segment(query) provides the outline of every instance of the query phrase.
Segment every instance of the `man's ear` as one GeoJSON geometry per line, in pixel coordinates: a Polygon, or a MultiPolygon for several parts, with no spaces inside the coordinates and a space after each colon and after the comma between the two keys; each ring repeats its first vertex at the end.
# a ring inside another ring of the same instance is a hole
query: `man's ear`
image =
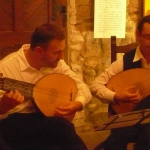
{"type": "Polygon", "coordinates": [[[39,46],[38,45],[35,49],[35,51],[38,56],[42,56],[43,52],[43,49],[39,46]]]}

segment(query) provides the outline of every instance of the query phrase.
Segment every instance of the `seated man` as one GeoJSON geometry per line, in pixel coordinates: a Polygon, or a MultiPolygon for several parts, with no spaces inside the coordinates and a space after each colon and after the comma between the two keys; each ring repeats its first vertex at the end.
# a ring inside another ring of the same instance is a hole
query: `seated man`
{"type": "MultiPolygon", "coordinates": [[[[129,102],[133,103],[137,103],[136,107],[133,110],[147,109],[150,108],[150,96],[148,96],[144,99],[141,102],[141,96],[139,90],[139,89],[134,90],[134,93],[133,91],[136,87],[132,85],[118,92],[112,91],[106,87],[106,86],[108,82],[112,77],[120,72],[130,69],[135,68],[150,68],[150,15],[149,15],[142,18],[137,27],[136,35],[137,39],[139,42],[139,46],[135,49],[129,53],[125,54],[122,59],[119,59],[112,63],[109,68],[105,70],[102,74],[97,77],[90,86],[90,89],[93,95],[103,102],[107,103],[111,103],[109,105],[110,107],[112,103],[120,103],[120,102],[124,103],[129,102]]],[[[131,142],[135,142],[135,147],[134,145],[135,150],[146,150],[150,149],[150,125],[148,122],[147,124],[131,126],[132,127],[127,127],[115,129],[112,130],[110,136],[102,143],[98,145],[95,149],[96,150],[126,150],[127,146],[127,144],[131,142]]],[[[108,110],[111,110],[111,115],[116,114],[115,110],[113,110],[111,106],[108,110]]],[[[145,76],[147,76],[146,73],[145,76]]]]}
{"type": "MultiPolygon", "coordinates": [[[[74,100],[69,101],[67,105],[63,106],[57,106],[54,111],[55,116],[46,117],[41,113],[37,110],[31,99],[26,98],[19,91],[19,89],[11,90],[5,92],[1,91],[0,110],[0,135],[1,135],[3,144],[5,143],[10,149],[15,150],[51,150],[55,149],[59,150],[85,150],[87,149],[84,143],[76,133],[74,127],[72,123],[66,119],[70,116],[75,114],[77,111],[81,111],[84,107],[89,101],[91,97],[91,93],[86,84],[82,82],[63,60],[63,54],[65,46],[65,36],[63,30],[56,26],[51,24],[43,24],[35,29],[31,38],[31,44],[26,44],[21,47],[18,51],[11,54],[7,56],[2,60],[0,62],[0,73],[2,73],[4,77],[29,83],[35,84],[41,78],[54,73],[62,74],[70,76],[75,82],[78,90],[74,100]]],[[[43,104],[45,99],[43,97],[43,104]]],[[[66,87],[67,90],[67,84],[66,87]]]]}

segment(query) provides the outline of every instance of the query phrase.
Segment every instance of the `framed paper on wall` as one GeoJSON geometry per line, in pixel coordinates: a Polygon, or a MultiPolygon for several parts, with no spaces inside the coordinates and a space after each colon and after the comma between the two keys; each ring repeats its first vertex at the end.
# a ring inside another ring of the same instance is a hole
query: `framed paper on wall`
{"type": "Polygon", "coordinates": [[[143,16],[148,15],[150,15],[150,0],[143,0],[143,16]]]}

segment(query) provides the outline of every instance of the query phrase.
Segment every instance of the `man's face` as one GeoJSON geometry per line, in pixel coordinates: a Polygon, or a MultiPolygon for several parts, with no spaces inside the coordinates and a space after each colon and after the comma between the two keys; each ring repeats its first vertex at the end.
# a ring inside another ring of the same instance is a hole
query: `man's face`
{"type": "Polygon", "coordinates": [[[142,32],[138,32],[137,30],[137,37],[140,43],[140,49],[143,54],[150,55],[150,24],[149,23],[145,23],[143,26],[143,28],[142,32]]]}
{"type": "Polygon", "coordinates": [[[59,60],[63,58],[63,54],[65,46],[65,40],[59,41],[61,40],[55,40],[55,39],[51,41],[46,49],[43,49],[43,53],[41,59],[43,66],[48,67],[55,68],[57,65],[59,61],[59,60]]]}

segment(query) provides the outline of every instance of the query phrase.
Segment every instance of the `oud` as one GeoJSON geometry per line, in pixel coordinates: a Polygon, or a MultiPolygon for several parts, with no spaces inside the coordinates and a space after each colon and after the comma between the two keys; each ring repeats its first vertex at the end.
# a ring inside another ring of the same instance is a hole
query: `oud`
{"type": "MultiPolygon", "coordinates": [[[[121,90],[129,86],[130,86],[134,85],[139,91],[142,97],[141,101],[142,100],[147,96],[150,94],[150,69],[142,68],[136,68],[134,69],[130,69],[119,73],[112,77],[109,81],[107,85],[107,89],[108,88],[111,90],[116,92],[121,90]]],[[[137,104],[138,103],[128,102],[120,102],[116,103],[110,104],[112,108],[113,108],[115,112],[119,114],[120,113],[124,113],[132,111],[132,110],[137,104]]]]}
{"type": "MultiPolygon", "coordinates": [[[[77,92],[77,87],[75,81],[70,77],[69,76],[57,73],[55,73],[46,76],[42,78],[34,84],[29,83],[16,80],[4,77],[5,78],[0,78],[0,89],[5,91],[14,90],[18,90],[25,98],[26,99],[32,99],[37,108],[47,117],[50,116],[54,116],[54,110],[56,106],[64,106],[68,103],[66,102],[72,101],[74,100],[77,92]]],[[[74,116],[70,116],[71,117],[67,119],[69,120],[72,120],[74,116]]]]}

